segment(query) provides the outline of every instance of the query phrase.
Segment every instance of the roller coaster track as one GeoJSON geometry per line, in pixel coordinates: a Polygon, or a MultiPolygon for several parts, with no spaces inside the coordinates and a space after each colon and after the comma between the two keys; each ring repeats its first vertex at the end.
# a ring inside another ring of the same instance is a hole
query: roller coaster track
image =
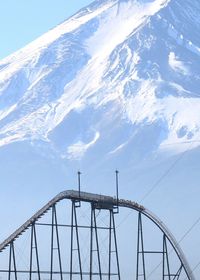
{"type": "Polygon", "coordinates": [[[165,235],[176,253],[185,270],[185,272],[189,280],[195,280],[194,276],[186,259],[183,252],[178,243],[172,234],[162,221],[151,212],[141,205],[135,202],[128,200],[121,199],[117,199],[114,197],[89,193],[85,192],[80,192],[72,190],[68,190],[60,193],[51,200],[20,227],[12,234],[0,244],[0,252],[4,250],[8,245],[14,241],[21,235],[33,224],[49,210],[52,206],[56,204],[63,199],[67,199],[99,204],[103,208],[105,205],[105,209],[109,205],[113,207],[123,207],[135,210],[139,212],[151,220],[165,235]]]}

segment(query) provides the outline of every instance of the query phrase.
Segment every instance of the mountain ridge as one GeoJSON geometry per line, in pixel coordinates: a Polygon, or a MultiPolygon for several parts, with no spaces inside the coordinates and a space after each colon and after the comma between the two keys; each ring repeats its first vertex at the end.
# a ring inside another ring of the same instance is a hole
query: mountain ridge
{"type": "MultiPolygon", "coordinates": [[[[155,102],[154,94],[157,89],[159,98],[162,94],[162,88],[166,87],[165,82],[161,80],[157,63],[149,61],[150,70],[143,66],[142,80],[138,75],[137,69],[141,64],[141,56],[136,52],[132,53],[132,46],[128,45],[131,40],[140,52],[144,41],[144,50],[151,48],[154,38],[139,31],[151,25],[152,20],[148,17],[148,13],[152,16],[168,7],[171,1],[158,1],[146,1],[142,4],[137,1],[104,1],[99,8],[91,12],[89,8],[83,9],[79,13],[35,41],[20,51],[14,54],[14,58],[23,54],[27,57],[26,51],[35,47],[39,41],[39,48],[36,52],[36,57],[30,58],[29,66],[23,66],[16,78],[11,71],[12,80],[8,88],[6,84],[0,86],[1,93],[7,87],[9,94],[16,85],[23,83],[19,91],[24,93],[16,104],[16,95],[11,106],[1,112],[0,132],[2,136],[1,145],[13,142],[17,139],[28,139],[31,134],[33,138],[49,141],[48,134],[53,129],[66,117],[71,110],[82,110],[85,102],[98,107],[113,101],[121,100],[123,110],[127,111],[125,118],[132,123],[137,123],[137,112],[131,111],[135,102],[142,108],[147,105],[148,112],[155,102]],[[123,62],[120,71],[127,71],[125,67],[132,67],[132,75],[123,75],[115,70],[119,61],[114,57],[121,44],[125,46],[121,48],[128,60],[123,62]],[[147,102],[138,97],[124,98],[124,92],[129,91],[131,96],[138,88],[141,93],[146,92],[147,102]],[[43,39],[47,39],[47,46],[53,42],[50,48],[44,49],[40,44],[45,44],[43,39]],[[113,31],[118,25],[121,29],[120,35],[113,31]],[[111,92],[104,88],[104,84],[109,85],[109,78],[112,83],[109,87],[111,92]],[[13,113],[18,116],[24,114],[24,118],[14,117],[14,123],[12,119],[13,113]],[[117,35],[111,39],[111,45],[107,44],[112,33],[117,35]],[[11,118],[10,125],[4,126],[5,120],[11,118]],[[88,72],[92,73],[86,79],[89,86],[83,81],[88,72]],[[132,18],[133,10],[140,21],[132,18]],[[101,23],[91,19],[100,16],[101,23]],[[108,25],[111,31],[105,38],[108,25]],[[55,84],[64,84],[59,90],[55,84]],[[125,84],[120,90],[119,82],[125,84]],[[108,67],[102,62],[107,59],[108,67]],[[52,42],[51,34],[56,34],[52,42]],[[95,99],[101,100],[98,106],[95,99]],[[70,91],[71,98],[65,94],[70,91]],[[148,37],[140,40],[139,36],[148,37]],[[73,56],[68,52],[73,49],[73,56]],[[121,75],[120,79],[116,79],[117,75],[121,75]],[[75,29],[75,34],[69,33],[75,29]],[[115,81],[111,76],[115,75],[115,81]],[[84,91],[84,95],[78,92],[84,91]],[[112,60],[115,59],[115,66],[112,60]],[[73,105],[71,109],[69,103],[73,105]],[[4,138],[6,134],[10,136],[4,138]],[[142,11],[140,16],[140,7],[142,11]]],[[[172,50],[168,55],[171,69],[182,74],[189,74],[187,67],[176,55],[172,50]]],[[[173,81],[168,86],[170,92],[181,92],[182,96],[191,92],[173,81]]],[[[182,125],[179,135],[187,135],[192,138],[193,131],[188,131],[188,125],[182,125]]],[[[199,52],[197,48],[188,41],[188,48],[199,52]]],[[[168,33],[173,39],[174,33],[172,26],[168,33]]],[[[4,69],[0,74],[2,78],[8,74],[4,69]]],[[[147,117],[151,123],[154,119],[151,114],[147,117]]],[[[160,22],[161,17],[157,15],[154,21],[160,22]]],[[[176,101],[168,99],[170,105],[176,101]]],[[[98,7],[99,2],[91,6],[98,7]]],[[[199,104],[191,104],[199,108],[199,104]]],[[[11,55],[7,60],[13,59],[11,55]]],[[[175,140],[172,138],[171,143],[175,140]]],[[[25,65],[27,61],[25,57],[25,65]]],[[[170,112],[170,116],[174,113],[170,112]]]]}

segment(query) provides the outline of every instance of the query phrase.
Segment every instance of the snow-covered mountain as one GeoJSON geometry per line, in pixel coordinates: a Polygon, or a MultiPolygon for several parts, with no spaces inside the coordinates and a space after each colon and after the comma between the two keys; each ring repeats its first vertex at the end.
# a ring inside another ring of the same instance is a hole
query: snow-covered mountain
{"type": "Polygon", "coordinates": [[[54,138],[62,125],[62,135],[65,139],[62,144],[62,156],[75,159],[80,158],[93,146],[98,144],[109,132],[108,126],[115,127],[121,122],[128,127],[121,139],[111,141],[110,146],[106,152],[111,154],[122,151],[130,141],[143,131],[152,130],[154,137],[148,143],[147,152],[160,149],[164,149],[168,146],[174,150],[174,143],[185,143],[192,140],[199,146],[200,117],[199,88],[200,84],[199,67],[200,44],[199,33],[199,1],[193,1],[161,0],[151,1],[112,1],[97,1],[71,18],[47,33],[23,49],[1,61],[0,67],[0,146],[14,142],[25,140],[41,140],[55,143],[54,138]],[[83,116],[88,120],[84,124],[83,131],[76,129],[72,132],[71,126],[76,124],[77,118],[82,120],[83,116]]]}
{"type": "MultiPolygon", "coordinates": [[[[165,217],[170,227],[177,223],[171,217],[171,211],[179,209],[178,219],[188,200],[192,202],[189,213],[185,214],[191,223],[200,211],[196,209],[200,192],[197,188],[200,177],[198,163],[200,140],[200,7],[199,0],[97,0],[75,15],[33,42],[0,62],[0,159],[1,169],[0,174],[3,182],[12,194],[18,195],[18,189],[26,195],[31,193],[33,198],[38,197],[36,189],[40,191],[42,199],[47,193],[56,193],[54,186],[59,191],[63,189],[64,182],[72,183],[75,169],[82,168],[90,177],[86,185],[95,192],[106,192],[112,181],[111,173],[117,166],[121,170],[124,189],[121,190],[122,196],[128,196],[139,201],[147,195],[152,199],[147,204],[165,217]],[[162,187],[151,193],[158,185],[162,187]]],[[[179,236],[189,225],[183,225],[175,230],[179,236]]]]}

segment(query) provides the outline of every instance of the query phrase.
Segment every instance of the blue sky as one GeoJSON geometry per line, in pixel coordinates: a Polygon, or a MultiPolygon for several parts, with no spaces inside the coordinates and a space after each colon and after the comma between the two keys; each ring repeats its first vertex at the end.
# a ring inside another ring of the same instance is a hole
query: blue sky
{"type": "Polygon", "coordinates": [[[94,1],[91,0],[75,0],[71,1],[61,0],[17,0],[8,0],[6,1],[0,1],[0,9],[1,13],[0,20],[0,59],[5,57],[24,46],[52,28],[78,11],[78,10],[94,1]]]}

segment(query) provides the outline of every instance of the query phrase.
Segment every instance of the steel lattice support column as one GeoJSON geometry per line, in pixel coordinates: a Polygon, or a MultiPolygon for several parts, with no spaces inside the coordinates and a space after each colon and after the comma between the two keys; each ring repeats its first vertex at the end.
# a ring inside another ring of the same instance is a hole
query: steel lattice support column
{"type": "Polygon", "coordinates": [[[52,216],[51,233],[51,259],[50,276],[50,280],[54,279],[53,278],[53,274],[54,256],[54,251],[57,250],[58,255],[59,269],[60,275],[60,279],[63,280],[62,264],[61,259],[61,253],[60,246],[59,235],[57,219],[56,207],[55,203],[52,207],[52,216]],[[56,246],[55,243],[55,237],[56,239],[56,246]],[[54,247],[55,246],[57,247],[54,247]]]}
{"type": "Polygon", "coordinates": [[[9,259],[9,265],[8,276],[8,280],[11,280],[11,276],[13,272],[14,274],[14,276],[15,280],[19,279],[18,278],[17,274],[16,259],[15,255],[14,242],[11,242],[10,244],[9,259]],[[12,267],[13,265],[13,269],[12,267]]]}
{"type": "Polygon", "coordinates": [[[119,258],[117,245],[117,241],[116,232],[115,223],[114,214],[118,212],[113,213],[115,212],[113,211],[115,210],[111,209],[109,211],[110,218],[109,216],[110,223],[109,221],[109,256],[108,273],[108,279],[110,280],[112,275],[111,270],[112,269],[111,264],[113,253],[115,253],[115,257],[117,266],[117,274],[116,272],[117,277],[119,280],[121,279],[120,274],[119,258]]]}
{"type": "Polygon", "coordinates": [[[136,280],[140,279],[139,278],[139,276],[142,276],[144,280],[146,280],[146,276],[145,261],[144,243],[143,237],[143,233],[142,218],[141,212],[139,212],[138,215],[138,224],[137,241],[137,256],[136,273],[136,280]],[[142,273],[140,274],[140,270],[139,272],[140,266],[140,258],[141,256],[142,266],[142,273]]]}
{"type": "Polygon", "coordinates": [[[29,275],[29,280],[32,280],[32,275],[33,259],[33,252],[35,251],[36,260],[37,264],[37,268],[38,280],[40,280],[41,279],[40,274],[40,272],[39,258],[38,249],[37,240],[36,229],[35,222],[33,222],[31,228],[31,240],[30,257],[30,266],[29,270],[30,268],[29,275]]]}
{"type": "Polygon", "coordinates": [[[99,244],[98,230],[97,226],[96,213],[95,205],[93,204],[91,204],[91,216],[90,233],[90,280],[92,280],[93,270],[93,255],[96,250],[98,265],[98,269],[99,279],[102,280],[102,272],[100,255],[99,244]],[[95,245],[94,243],[95,241],[95,245]]]}
{"type": "Polygon", "coordinates": [[[70,280],[74,279],[73,278],[74,271],[73,270],[73,255],[75,249],[76,251],[77,251],[78,255],[79,270],[80,274],[80,279],[83,280],[82,266],[81,257],[80,247],[79,236],[78,225],[76,209],[79,207],[80,207],[80,201],[72,200],[71,215],[71,242],[70,259],[70,280]],[[74,230],[75,232],[75,236],[76,244],[77,248],[76,249],[74,247],[74,230]]]}

